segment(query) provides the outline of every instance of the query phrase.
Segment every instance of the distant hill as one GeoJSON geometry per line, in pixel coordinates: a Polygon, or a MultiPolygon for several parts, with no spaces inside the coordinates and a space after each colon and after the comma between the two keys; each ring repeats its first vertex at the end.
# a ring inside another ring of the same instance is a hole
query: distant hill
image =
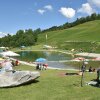
{"type": "Polygon", "coordinates": [[[39,43],[45,43],[46,37],[46,33],[47,35],[47,43],[51,44],[54,43],[52,44],[68,41],[100,41],[100,20],[96,20],[94,21],[86,22],[86,23],[78,25],[74,27],[67,29],[55,31],[47,32],[39,35],[39,41],[38,39],[39,43]]]}
{"type": "Polygon", "coordinates": [[[60,30],[48,32],[43,33],[39,35],[38,44],[46,44],[46,41],[47,43],[47,44],[52,46],[53,45],[57,45],[57,46],[61,45],[65,45],[66,42],[71,41],[71,42],[76,41],[80,42],[81,41],[85,42],[92,41],[90,42],[96,41],[100,41],[100,20],[96,20],[94,21],[90,21],[83,24],[78,25],[74,27],[62,30],[60,30]],[[46,33],[47,34],[47,42],[46,40],[46,33]]]}

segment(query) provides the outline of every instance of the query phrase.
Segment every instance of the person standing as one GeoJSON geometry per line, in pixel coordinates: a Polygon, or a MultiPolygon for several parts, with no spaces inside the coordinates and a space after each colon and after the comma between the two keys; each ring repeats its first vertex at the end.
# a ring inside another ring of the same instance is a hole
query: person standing
{"type": "Polygon", "coordinates": [[[83,85],[84,73],[86,69],[86,64],[85,66],[84,62],[81,68],[82,75],[81,78],[81,87],[83,87],[83,85]]]}
{"type": "Polygon", "coordinates": [[[81,68],[81,71],[84,72],[85,72],[86,68],[86,65],[84,63],[81,68]]]}
{"type": "Polygon", "coordinates": [[[97,81],[100,85],[100,68],[98,69],[97,70],[97,81]]]}

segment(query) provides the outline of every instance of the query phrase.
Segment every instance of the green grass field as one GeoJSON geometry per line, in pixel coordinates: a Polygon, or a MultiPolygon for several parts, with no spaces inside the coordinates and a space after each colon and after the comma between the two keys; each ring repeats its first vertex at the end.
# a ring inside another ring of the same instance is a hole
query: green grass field
{"type": "Polygon", "coordinates": [[[40,34],[39,41],[40,39],[39,43],[44,42],[45,42],[45,36],[47,33],[48,37],[48,42],[47,40],[48,43],[53,42],[59,42],[64,41],[62,42],[69,41],[100,41],[99,36],[100,38],[100,33],[99,35],[100,30],[99,25],[100,27],[100,20],[96,20],[94,21],[86,22],[86,23],[78,25],[74,27],[68,29],[55,31],[47,32],[43,34],[45,35],[42,34],[41,36],[40,34]]]}
{"type": "Polygon", "coordinates": [[[63,49],[70,49],[74,48],[78,50],[80,48],[84,49],[85,51],[89,51],[89,52],[93,51],[91,49],[95,49],[94,52],[95,51],[99,52],[100,50],[100,38],[99,40],[100,34],[100,27],[99,29],[100,24],[100,20],[96,20],[94,21],[86,22],[86,23],[78,25],[74,27],[68,29],[55,31],[47,32],[39,35],[38,43],[40,46],[40,44],[42,45],[47,44],[52,46],[56,46],[63,49]],[[46,39],[46,33],[47,35],[47,42],[46,39]],[[95,42],[97,43],[94,43],[95,42]]]}
{"type": "MultiPolygon", "coordinates": [[[[0,100],[99,100],[100,98],[100,90],[99,88],[87,85],[85,85],[85,82],[87,82],[93,79],[96,79],[96,72],[92,73],[88,73],[87,71],[84,75],[84,83],[82,88],[80,83],[81,81],[81,76],[77,75],[65,75],[66,71],[68,73],[70,73],[74,71],[60,70],[43,70],[45,71],[40,71],[41,76],[37,79],[33,83],[16,87],[10,88],[0,88],[0,100]]],[[[22,65],[15,67],[15,69],[20,70],[29,70],[33,71],[35,70],[34,67],[33,67],[22,65]]]]}

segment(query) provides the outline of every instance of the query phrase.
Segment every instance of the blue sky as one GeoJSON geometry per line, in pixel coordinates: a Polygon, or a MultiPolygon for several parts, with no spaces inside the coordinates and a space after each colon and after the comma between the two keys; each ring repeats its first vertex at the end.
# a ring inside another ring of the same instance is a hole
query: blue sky
{"type": "Polygon", "coordinates": [[[6,34],[8,33],[13,34],[15,34],[18,30],[23,29],[23,30],[28,29],[30,28],[34,30],[38,28],[44,29],[49,28],[53,26],[58,26],[63,24],[67,22],[72,22],[78,18],[85,16],[90,15],[95,12],[98,13],[100,13],[100,0],[0,0],[0,35],[1,37],[6,34]]]}

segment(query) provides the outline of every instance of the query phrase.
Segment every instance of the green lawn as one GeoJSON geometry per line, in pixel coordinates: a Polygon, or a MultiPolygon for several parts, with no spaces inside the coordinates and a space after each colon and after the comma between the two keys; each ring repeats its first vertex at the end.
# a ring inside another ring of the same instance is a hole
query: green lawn
{"type": "Polygon", "coordinates": [[[54,43],[52,44],[68,41],[100,41],[99,36],[100,38],[100,33],[99,35],[100,30],[99,25],[100,27],[100,20],[96,20],[94,21],[86,22],[86,23],[78,25],[74,27],[62,30],[61,30],[46,32],[44,34],[40,34],[39,37],[38,43],[40,44],[41,43],[45,43],[45,36],[47,33],[48,38],[47,39],[47,43],[51,44],[54,43]]]}
{"type": "Polygon", "coordinates": [[[70,50],[74,48],[75,50],[79,50],[81,48],[86,51],[91,52],[100,52],[100,38],[99,40],[100,34],[99,35],[100,31],[100,27],[99,29],[100,24],[100,20],[96,20],[94,21],[86,22],[86,23],[78,25],[74,27],[62,30],[53,31],[42,33],[44,34],[39,34],[38,40],[38,44],[40,45],[47,44],[53,46],[55,46],[61,49],[63,49],[70,50]],[[47,35],[47,42],[46,39],[46,33],[47,35]]]}
{"type": "MultiPolygon", "coordinates": [[[[0,100],[99,100],[100,98],[100,92],[99,88],[91,86],[86,85],[84,84],[82,88],[80,82],[81,79],[81,76],[77,75],[67,76],[69,75],[64,75],[66,72],[69,73],[73,71],[61,70],[43,70],[45,71],[40,71],[41,76],[37,79],[33,83],[21,86],[10,88],[0,88],[0,100]]],[[[86,72],[84,75],[84,83],[89,81],[96,78],[96,73],[90,73],[86,72]]],[[[20,70],[29,70],[34,71],[35,69],[36,68],[32,67],[24,65],[25,66],[22,65],[15,67],[15,69],[20,70]]]]}

